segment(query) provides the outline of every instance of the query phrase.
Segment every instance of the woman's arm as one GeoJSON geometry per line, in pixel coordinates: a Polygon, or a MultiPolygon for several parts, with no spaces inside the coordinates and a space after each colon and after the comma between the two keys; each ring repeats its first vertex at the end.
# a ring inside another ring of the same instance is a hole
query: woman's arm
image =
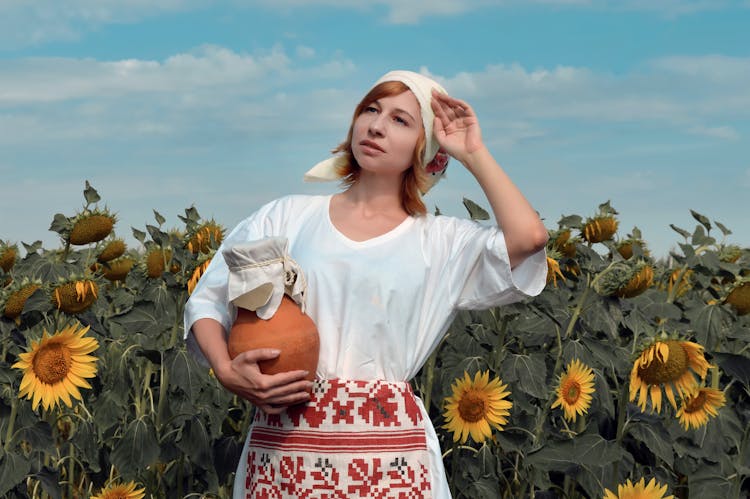
{"type": "Polygon", "coordinates": [[[305,371],[292,371],[271,375],[262,374],[258,365],[258,361],[276,358],[281,352],[273,349],[262,349],[252,350],[242,353],[233,359],[229,356],[224,328],[217,320],[205,318],[197,320],[191,327],[198,345],[214,371],[217,378],[226,389],[248,400],[268,414],[280,413],[288,406],[307,401],[310,396],[308,392],[312,387],[312,383],[303,378],[309,373],[305,371]]]}
{"type": "Polygon", "coordinates": [[[465,102],[433,90],[432,106],[435,114],[434,133],[441,147],[449,154],[458,160],[474,175],[487,197],[498,225],[503,232],[512,268],[518,265],[526,258],[544,248],[548,238],[547,230],[541,221],[537,213],[493,157],[483,142],[477,117],[472,108],[465,102]]]}

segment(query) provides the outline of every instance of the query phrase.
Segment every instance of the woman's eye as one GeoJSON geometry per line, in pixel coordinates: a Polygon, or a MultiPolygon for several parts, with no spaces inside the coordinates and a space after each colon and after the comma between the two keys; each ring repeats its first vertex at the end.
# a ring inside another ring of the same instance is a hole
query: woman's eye
{"type": "Polygon", "coordinates": [[[373,113],[377,112],[377,108],[373,106],[366,106],[364,110],[365,113],[373,113]]]}
{"type": "Polygon", "coordinates": [[[398,116],[397,116],[393,118],[396,122],[402,125],[407,126],[408,124],[406,120],[398,116]]]}

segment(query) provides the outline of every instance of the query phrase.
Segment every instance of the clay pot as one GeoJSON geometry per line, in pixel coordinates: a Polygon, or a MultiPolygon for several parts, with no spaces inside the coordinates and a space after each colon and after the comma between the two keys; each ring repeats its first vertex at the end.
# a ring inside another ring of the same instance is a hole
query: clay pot
{"type": "Polygon", "coordinates": [[[319,353],[319,336],[316,326],[310,317],[303,313],[298,305],[285,294],[280,305],[271,319],[267,320],[261,319],[253,312],[239,307],[237,318],[230,331],[228,345],[230,357],[234,358],[242,352],[249,350],[263,348],[273,348],[282,351],[276,359],[259,361],[260,371],[265,374],[273,374],[296,370],[307,370],[310,374],[305,378],[312,381],[315,377],[319,353]]]}

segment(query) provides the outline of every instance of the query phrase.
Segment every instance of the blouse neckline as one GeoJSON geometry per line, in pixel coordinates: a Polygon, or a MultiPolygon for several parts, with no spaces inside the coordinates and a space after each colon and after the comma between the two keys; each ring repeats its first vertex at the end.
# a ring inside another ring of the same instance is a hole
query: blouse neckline
{"type": "Polygon", "coordinates": [[[329,194],[326,204],[326,216],[327,224],[335,235],[342,241],[349,246],[357,248],[363,248],[382,244],[398,236],[409,229],[413,225],[415,218],[412,216],[408,216],[398,225],[392,229],[384,233],[362,241],[356,241],[343,234],[334,224],[331,218],[330,211],[330,205],[333,194],[329,194]]]}

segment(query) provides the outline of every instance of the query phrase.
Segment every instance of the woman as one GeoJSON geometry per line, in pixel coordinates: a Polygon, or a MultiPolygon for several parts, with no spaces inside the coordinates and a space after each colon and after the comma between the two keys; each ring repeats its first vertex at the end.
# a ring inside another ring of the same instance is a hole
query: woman
{"type": "Polygon", "coordinates": [[[315,382],[305,381],[306,371],[295,371],[273,375],[261,375],[257,361],[275,358],[280,352],[268,349],[252,350],[230,359],[226,339],[235,312],[226,299],[227,266],[219,251],[187,303],[184,326],[190,347],[212,366],[219,381],[229,390],[258,406],[238,468],[234,496],[240,497],[330,497],[450,497],[437,437],[422,402],[412,393],[408,383],[436,347],[459,309],[482,309],[510,303],[538,294],[545,284],[547,232],[538,215],[485,148],[476,114],[466,102],[449,97],[439,84],[420,74],[395,70],[381,77],[356,108],[347,139],[334,152],[341,153],[318,164],[305,177],[312,180],[343,180],[344,191],[329,196],[288,196],[267,204],[233,229],[222,246],[280,236],[289,239],[289,253],[302,269],[307,280],[306,311],[316,324],[320,335],[320,355],[315,382]],[[490,204],[499,227],[486,228],[467,220],[427,214],[421,196],[442,176],[449,155],[474,174],[490,204]]]}

